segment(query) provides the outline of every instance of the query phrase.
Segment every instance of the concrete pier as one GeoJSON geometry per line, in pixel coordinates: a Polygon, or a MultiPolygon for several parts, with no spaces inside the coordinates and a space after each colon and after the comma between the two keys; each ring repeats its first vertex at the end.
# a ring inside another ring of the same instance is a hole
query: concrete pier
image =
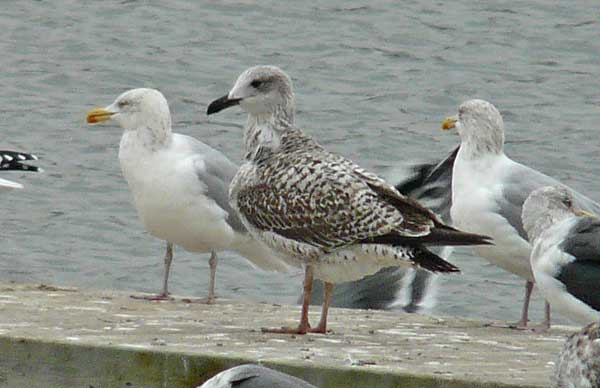
{"type": "MultiPolygon", "coordinates": [[[[0,386],[53,388],[158,387],[195,387],[221,370],[241,363],[258,362],[304,379],[322,388],[377,387],[547,387],[556,357],[567,334],[576,329],[563,327],[541,334],[490,327],[478,321],[376,311],[332,309],[330,313],[331,334],[298,336],[263,334],[259,328],[297,324],[299,307],[226,300],[218,300],[217,305],[188,304],[178,299],[173,302],[150,302],[131,299],[125,292],[83,290],[46,286],[3,284],[0,288],[0,386]]],[[[319,308],[314,308],[313,323],[318,320],[319,308]]]]}

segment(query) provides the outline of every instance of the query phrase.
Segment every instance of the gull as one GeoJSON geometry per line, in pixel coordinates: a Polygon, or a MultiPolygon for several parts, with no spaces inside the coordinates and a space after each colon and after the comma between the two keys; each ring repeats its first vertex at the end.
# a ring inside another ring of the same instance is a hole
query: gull
{"type": "MultiPolygon", "coordinates": [[[[42,169],[31,165],[25,164],[24,162],[35,160],[39,160],[36,155],[21,152],[5,150],[0,150],[0,171],[15,171],[38,172],[42,172],[42,169]]],[[[0,178],[0,187],[10,189],[21,189],[24,187],[19,183],[0,178]]]]}
{"type": "Polygon", "coordinates": [[[273,66],[255,66],[242,73],[228,94],[212,102],[206,111],[210,115],[237,104],[249,114],[244,131],[245,160],[230,185],[229,196],[232,207],[237,210],[243,223],[255,237],[283,256],[303,266],[305,270],[301,318],[298,328],[264,329],[268,332],[305,334],[309,332],[326,333],[328,310],[334,283],[356,280],[376,272],[381,268],[395,266],[418,266],[434,272],[457,272],[457,268],[428,250],[425,245],[489,244],[488,237],[472,234],[467,234],[447,226],[432,212],[415,201],[406,197],[380,178],[341,156],[328,152],[309,136],[293,125],[294,99],[291,80],[281,69],[273,66]],[[321,320],[316,328],[310,328],[308,314],[313,277],[325,281],[321,320]]]}
{"type": "Polygon", "coordinates": [[[245,364],[228,369],[216,375],[197,388],[231,388],[235,387],[240,388],[318,388],[300,379],[269,368],[263,366],[251,364],[245,364]]]}
{"type": "MultiPolygon", "coordinates": [[[[456,227],[466,231],[488,235],[494,239],[494,245],[474,247],[476,253],[493,264],[526,280],[525,297],[520,321],[510,326],[521,329],[527,329],[529,302],[534,283],[534,279],[530,264],[531,245],[523,228],[521,217],[523,203],[530,193],[538,188],[550,185],[560,185],[558,181],[535,170],[512,160],[506,156],[503,150],[504,140],[504,125],[501,115],[495,107],[487,101],[475,99],[464,102],[460,106],[458,116],[449,117],[442,124],[442,129],[448,130],[456,127],[462,141],[453,168],[451,217],[456,227]]],[[[577,203],[586,210],[600,209],[599,205],[579,193],[573,192],[577,203]]],[[[550,324],[550,306],[546,303],[544,322],[540,325],[540,329],[547,329],[550,324]]]]}
{"type": "MultiPolygon", "coordinates": [[[[331,307],[363,309],[387,309],[400,307],[406,312],[413,313],[432,306],[434,302],[436,276],[428,271],[420,269],[389,267],[356,281],[337,284],[334,290],[331,301],[331,307]]],[[[412,163],[401,173],[401,179],[394,187],[401,193],[425,205],[440,217],[445,222],[450,222],[452,171],[455,158],[459,147],[455,147],[449,155],[441,161],[420,163],[412,163]]],[[[318,280],[314,280],[311,301],[311,305],[322,304],[323,283],[318,280]]],[[[446,260],[452,254],[452,247],[446,246],[437,251],[435,246],[432,250],[446,260]]]]}
{"type": "Polygon", "coordinates": [[[143,298],[154,300],[169,299],[168,284],[170,268],[173,257],[173,246],[178,245],[191,253],[210,253],[210,278],[208,296],[204,302],[215,303],[215,275],[217,264],[217,252],[225,250],[235,251],[262,269],[285,271],[288,267],[266,247],[248,234],[235,211],[229,206],[227,195],[228,186],[238,168],[221,153],[196,139],[182,134],[172,133],[169,106],[163,95],[158,90],[141,88],[124,92],[109,107],[92,109],[87,115],[87,123],[94,124],[109,120],[115,120],[124,130],[119,149],[119,161],[133,198],[133,202],[144,227],[150,234],[166,242],[164,265],[163,289],[159,295],[143,298]]]}
{"type": "Polygon", "coordinates": [[[522,221],[532,244],[531,264],[536,284],[552,307],[562,312],[569,318],[583,325],[600,320],[600,219],[587,212],[575,207],[573,197],[566,188],[559,186],[549,186],[534,190],[523,205],[522,221]]]}
{"type": "Polygon", "coordinates": [[[566,341],[559,355],[551,385],[552,388],[595,388],[600,387],[600,322],[593,322],[586,326],[580,331],[571,335],[566,341]]]}

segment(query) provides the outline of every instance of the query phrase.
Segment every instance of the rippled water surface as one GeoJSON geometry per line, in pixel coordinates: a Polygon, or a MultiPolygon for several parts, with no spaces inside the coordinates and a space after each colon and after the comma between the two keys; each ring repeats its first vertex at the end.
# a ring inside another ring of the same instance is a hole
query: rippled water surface
{"type": "MultiPolygon", "coordinates": [[[[2,193],[2,253],[0,280],[61,283],[79,286],[156,291],[161,284],[163,243],[146,234],[136,216],[116,158],[121,131],[111,126],[89,128],[83,121],[88,108],[107,105],[124,90],[138,86],[160,88],[171,104],[175,131],[195,136],[240,161],[242,113],[234,108],[208,120],[204,114],[207,103],[227,92],[238,74],[252,64],[275,64],[285,69],[294,79],[298,108],[297,123],[327,146],[382,174],[408,161],[441,158],[457,141],[457,137],[438,131],[439,123],[465,99],[477,97],[490,100],[502,111],[507,131],[507,154],[554,176],[600,200],[598,149],[600,40],[598,1],[456,1],[446,4],[436,1],[328,1],[327,5],[309,6],[301,2],[272,2],[108,1],[34,1],[5,2],[0,13],[3,34],[0,40],[0,120],[3,135],[1,147],[36,152],[46,173],[37,175],[4,174],[25,184],[26,190],[2,193]]],[[[435,313],[517,320],[524,286],[519,279],[461,251],[452,258],[463,270],[463,275],[443,277],[435,313]]],[[[280,275],[254,271],[240,258],[224,252],[218,273],[218,292],[221,296],[283,302],[293,300],[300,290],[300,274],[280,275]]],[[[207,258],[176,250],[170,289],[179,294],[204,295],[207,283],[207,258]]],[[[540,319],[541,302],[534,303],[534,319],[540,319]]]]}

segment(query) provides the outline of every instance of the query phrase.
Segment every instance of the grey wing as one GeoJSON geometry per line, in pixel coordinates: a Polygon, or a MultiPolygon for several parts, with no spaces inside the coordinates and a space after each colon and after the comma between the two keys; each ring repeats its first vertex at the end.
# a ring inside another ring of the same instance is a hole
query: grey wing
{"type": "Polygon", "coordinates": [[[263,388],[267,387],[274,388],[316,388],[316,387],[297,378],[265,367],[257,365],[248,364],[235,367],[225,371],[206,382],[201,388],[228,388],[232,387],[247,388],[263,388]]]}
{"type": "Polygon", "coordinates": [[[563,251],[575,257],[576,260],[567,264],[562,266],[555,277],[565,285],[569,293],[589,305],[596,310],[600,310],[600,293],[598,287],[600,284],[600,219],[593,217],[583,217],[571,229],[560,246],[563,251]]]}
{"type": "Polygon", "coordinates": [[[236,211],[231,208],[228,197],[229,187],[231,181],[238,170],[238,166],[233,163],[222,153],[205,144],[188,136],[191,145],[196,154],[194,162],[195,172],[198,178],[206,187],[206,195],[217,203],[217,205],[228,213],[227,223],[237,232],[245,232],[246,230],[241,221],[236,211]]]}
{"type": "Polygon", "coordinates": [[[586,210],[600,215],[600,205],[583,195],[564,185],[555,179],[529,167],[515,163],[510,174],[503,183],[502,194],[498,200],[499,212],[518,232],[523,239],[529,240],[522,224],[522,210],[523,204],[531,192],[536,189],[547,186],[554,186],[559,185],[567,188],[573,195],[576,205],[586,210]]]}

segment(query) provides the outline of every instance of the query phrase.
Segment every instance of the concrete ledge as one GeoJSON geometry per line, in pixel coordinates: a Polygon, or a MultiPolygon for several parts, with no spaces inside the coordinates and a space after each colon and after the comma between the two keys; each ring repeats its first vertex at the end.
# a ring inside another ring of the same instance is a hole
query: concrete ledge
{"type": "Polygon", "coordinates": [[[477,321],[375,311],[332,309],[330,322],[334,333],[327,335],[289,336],[260,333],[259,327],[295,323],[299,313],[299,307],[218,300],[217,305],[210,306],[173,302],[151,302],[132,300],[127,293],[108,291],[88,291],[19,285],[0,286],[0,385],[14,387],[95,387],[195,387],[219,371],[241,363],[258,362],[304,379],[322,388],[335,387],[547,387],[553,364],[567,333],[576,329],[562,328],[543,335],[489,327],[477,321]]]}

